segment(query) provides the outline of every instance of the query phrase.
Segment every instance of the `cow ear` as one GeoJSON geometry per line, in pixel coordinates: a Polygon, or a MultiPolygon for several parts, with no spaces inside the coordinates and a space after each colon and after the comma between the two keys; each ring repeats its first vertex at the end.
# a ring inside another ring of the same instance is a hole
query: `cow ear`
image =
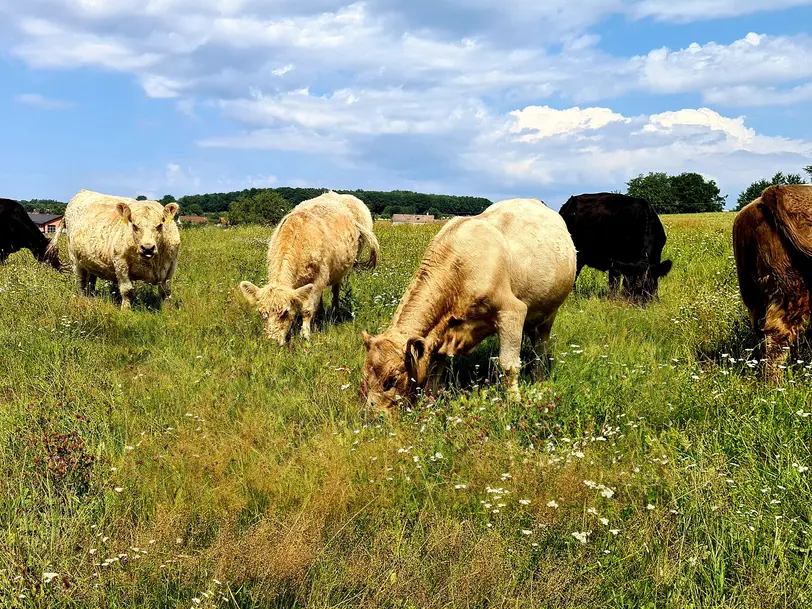
{"type": "Polygon", "coordinates": [[[172,202],[168,204],[164,207],[164,221],[172,220],[178,211],[179,207],[177,203],[172,202]]]}
{"type": "Polygon", "coordinates": [[[311,283],[310,283],[295,290],[295,297],[299,302],[303,304],[311,295],[315,286],[311,283]]]}
{"type": "Polygon", "coordinates": [[[657,277],[665,277],[671,271],[673,264],[671,260],[665,260],[660,263],[657,267],[656,272],[657,277]]]}
{"type": "Polygon", "coordinates": [[[361,334],[366,349],[369,350],[372,340],[372,336],[369,334],[364,330],[363,329],[361,334]]]}
{"type": "Polygon", "coordinates": [[[127,204],[119,201],[116,205],[116,210],[118,213],[127,223],[131,223],[131,209],[127,204]]]}
{"type": "Polygon", "coordinates": [[[246,281],[242,281],[239,286],[242,294],[247,301],[253,305],[256,305],[258,301],[259,288],[251,282],[246,281]]]}
{"type": "Polygon", "coordinates": [[[424,380],[426,368],[425,363],[425,342],[423,338],[417,337],[412,337],[407,341],[405,349],[405,366],[407,374],[419,384],[424,380]]]}

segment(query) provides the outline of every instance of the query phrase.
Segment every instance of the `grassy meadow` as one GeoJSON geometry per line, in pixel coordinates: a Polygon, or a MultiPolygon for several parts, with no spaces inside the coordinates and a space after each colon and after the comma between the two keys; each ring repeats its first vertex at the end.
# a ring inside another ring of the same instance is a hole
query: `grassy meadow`
{"type": "Polygon", "coordinates": [[[754,343],[738,293],[730,236],[733,213],[663,217],[675,270],[661,282],[660,301],[642,309],[606,299],[606,275],[586,269],[554,325],[552,374],[544,385],[522,379],[523,402],[507,405],[495,361],[495,339],[453,364],[447,393],[389,421],[364,411],[358,389],[364,353],[360,332],[385,328],[436,227],[396,227],[377,222],[383,260],[376,271],[355,272],[341,298],[354,315],[284,349],[264,340],[260,316],[239,296],[239,280],[265,284],[264,258],[270,228],[185,229],[172,306],[157,311],[157,288],[139,286],[132,313],[120,313],[105,284],[94,301],[77,296],[72,278],[36,264],[27,251],[13,255],[0,271],[0,607],[442,607],[581,608],[809,607],[812,602],[812,494],[812,387],[809,349],[800,349],[780,386],[765,385],[751,360],[754,343]]]}

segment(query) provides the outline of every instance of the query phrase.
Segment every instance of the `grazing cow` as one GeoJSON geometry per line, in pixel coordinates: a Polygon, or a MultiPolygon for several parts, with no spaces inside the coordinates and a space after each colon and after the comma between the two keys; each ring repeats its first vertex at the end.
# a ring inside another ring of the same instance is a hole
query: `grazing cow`
{"type": "Polygon", "coordinates": [[[354,266],[375,267],[379,253],[379,244],[372,230],[372,218],[366,206],[356,198],[329,192],[314,199],[302,202],[284,217],[272,234],[267,253],[268,283],[262,289],[247,280],[240,283],[241,292],[248,301],[257,307],[265,322],[266,336],[282,345],[286,343],[292,323],[299,314],[302,318],[301,334],[306,339],[310,337],[312,319],[320,306],[323,290],[332,286],[333,310],[338,308],[341,281],[354,266]],[[365,243],[370,249],[369,260],[359,262],[359,255],[365,243]]]}
{"type": "MultiPolygon", "coordinates": [[[[94,294],[97,277],[115,282],[122,299],[121,309],[131,308],[133,281],[139,280],[158,285],[161,299],[171,298],[171,279],[176,269],[180,240],[180,234],[174,218],[179,208],[175,202],[164,206],[155,201],[143,201],[82,190],[68,202],[62,223],[67,235],[69,256],[81,291],[88,296],[94,294]]],[[[48,250],[58,251],[58,238],[54,238],[48,250]]]]}
{"type": "MultiPolygon", "coordinates": [[[[500,346],[499,361],[505,373],[510,397],[517,398],[521,342],[525,331],[539,354],[545,355],[552,326],[558,310],[572,290],[576,269],[576,251],[563,219],[538,199],[512,199],[493,204],[478,216],[451,219],[433,238],[409,287],[402,298],[387,330],[374,338],[363,331],[363,339],[367,351],[362,389],[370,407],[390,411],[401,399],[411,404],[418,389],[430,379],[432,387],[439,379],[445,358],[468,353],[489,335],[498,334],[500,346]]],[[[544,363],[539,356],[532,370],[536,379],[541,377],[544,363]]]]}
{"type": "Polygon", "coordinates": [[[0,199],[0,263],[5,262],[8,256],[22,249],[29,249],[34,257],[40,262],[50,265],[60,270],[60,262],[58,256],[47,252],[49,241],[39,230],[20,203],[7,199],[0,199]]]}
{"type": "Polygon", "coordinates": [[[609,273],[609,294],[616,295],[622,275],[624,296],[638,302],[644,302],[657,297],[659,280],[671,271],[672,260],[661,261],[661,254],[666,241],[666,235],[661,222],[651,204],[646,200],[626,195],[609,193],[574,195],[564,204],[559,212],[565,221],[578,253],[576,278],[585,265],[609,273]]]}
{"type": "Polygon", "coordinates": [[[806,327],[810,319],[810,291],[812,287],[812,186],[808,185],[769,186],[760,197],[743,208],[736,216],[733,227],[733,245],[741,296],[748,311],[753,329],[763,339],[768,375],[774,380],[780,377],[782,364],[786,361],[789,349],[806,327]]]}

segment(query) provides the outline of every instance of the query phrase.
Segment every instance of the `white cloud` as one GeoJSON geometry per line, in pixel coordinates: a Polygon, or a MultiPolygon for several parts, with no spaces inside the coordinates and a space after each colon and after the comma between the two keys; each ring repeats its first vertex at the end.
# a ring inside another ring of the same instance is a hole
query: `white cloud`
{"type": "Polygon", "coordinates": [[[532,132],[520,137],[520,141],[529,142],[557,135],[576,134],[592,130],[598,130],[613,122],[630,122],[630,120],[606,108],[587,108],[583,109],[576,107],[563,110],[552,109],[548,106],[533,106],[520,110],[516,110],[509,114],[517,119],[511,128],[511,132],[532,132]]]}
{"type": "Polygon", "coordinates": [[[812,160],[812,142],[760,135],[745,125],[743,118],[728,118],[706,108],[688,109],[645,116],[623,117],[606,108],[569,109],[559,112],[559,116],[567,116],[568,129],[557,129],[548,136],[529,139],[519,135],[521,117],[550,114],[549,109],[529,107],[509,115],[507,123],[481,135],[466,153],[460,155],[470,173],[487,173],[497,180],[506,175],[513,185],[548,186],[567,185],[584,190],[602,184],[621,184],[635,175],[652,171],[680,172],[693,170],[720,181],[723,186],[741,187],[749,181],[748,177],[784,167],[802,166],[812,160]],[[595,116],[613,117],[601,126],[586,131],[583,127],[595,116]]]}
{"type": "MultiPolygon", "coordinates": [[[[192,119],[214,108],[232,127],[197,135],[200,147],[281,151],[318,155],[331,162],[394,169],[414,179],[439,180],[442,170],[454,179],[487,177],[499,189],[507,182],[547,184],[624,179],[653,165],[679,170],[705,164],[722,176],[727,161],[743,175],[748,164],[794,161],[809,154],[807,142],[758,135],[741,117],[729,117],[710,109],[680,109],[643,116],[626,116],[610,108],[607,100],[633,92],[645,108],[645,95],[698,94],[706,105],[751,106],[800,103],[812,99],[812,41],[809,37],[750,34],[729,44],[704,41],[676,49],[663,48],[633,57],[613,57],[600,49],[600,38],[588,30],[610,15],[667,21],[709,19],[801,4],[801,0],[711,0],[701,1],[539,0],[436,0],[343,2],[338,0],[153,0],[145,5],[134,0],[30,0],[24,3],[0,0],[4,21],[0,26],[11,54],[34,68],[69,69],[89,67],[132,74],[149,98],[172,99],[177,111],[192,119]]],[[[156,189],[209,184],[178,163],[149,176],[156,189]]]]}
{"type": "Polygon", "coordinates": [[[15,96],[15,100],[18,104],[49,110],[54,110],[71,108],[75,104],[63,100],[47,98],[40,94],[34,93],[26,93],[15,96]]]}

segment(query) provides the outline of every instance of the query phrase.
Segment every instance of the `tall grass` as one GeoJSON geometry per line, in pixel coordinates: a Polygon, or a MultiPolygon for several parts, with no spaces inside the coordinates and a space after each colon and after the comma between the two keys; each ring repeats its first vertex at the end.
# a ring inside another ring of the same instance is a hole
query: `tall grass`
{"type": "Polygon", "coordinates": [[[132,313],[120,312],[105,290],[93,301],[77,295],[72,279],[36,264],[27,252],[14,255],[0,273],[0,607],[807,607],[812,600],[810,559],[812,396],[803,348],[779,387],[765,385],[749,361],[754,344],[737,291],[730,239],[732,214],[665,217],[674,270],[661,284],[660,301],[642,309],[606,299],[606,276],[586,269],[554,325],[554,364],[549,382],[534,386],[524,377],[522,404],[507,404],[495,364],[495,340],[455,363],[447,393],[389,422],[364,411],[357,394],[364,351],[359,331],[385,327],[436,227],[375,225],[384,257],[377,271],[354,274],[342,297],[352,316],[284,349],[263,339],[260,318],[236,290],[241,279],[265,283],[264,255],[270,230],[209,228],[185,231],[174,291],[177,305],[159,310],[154,288],[139,287],[132,313]]]}

